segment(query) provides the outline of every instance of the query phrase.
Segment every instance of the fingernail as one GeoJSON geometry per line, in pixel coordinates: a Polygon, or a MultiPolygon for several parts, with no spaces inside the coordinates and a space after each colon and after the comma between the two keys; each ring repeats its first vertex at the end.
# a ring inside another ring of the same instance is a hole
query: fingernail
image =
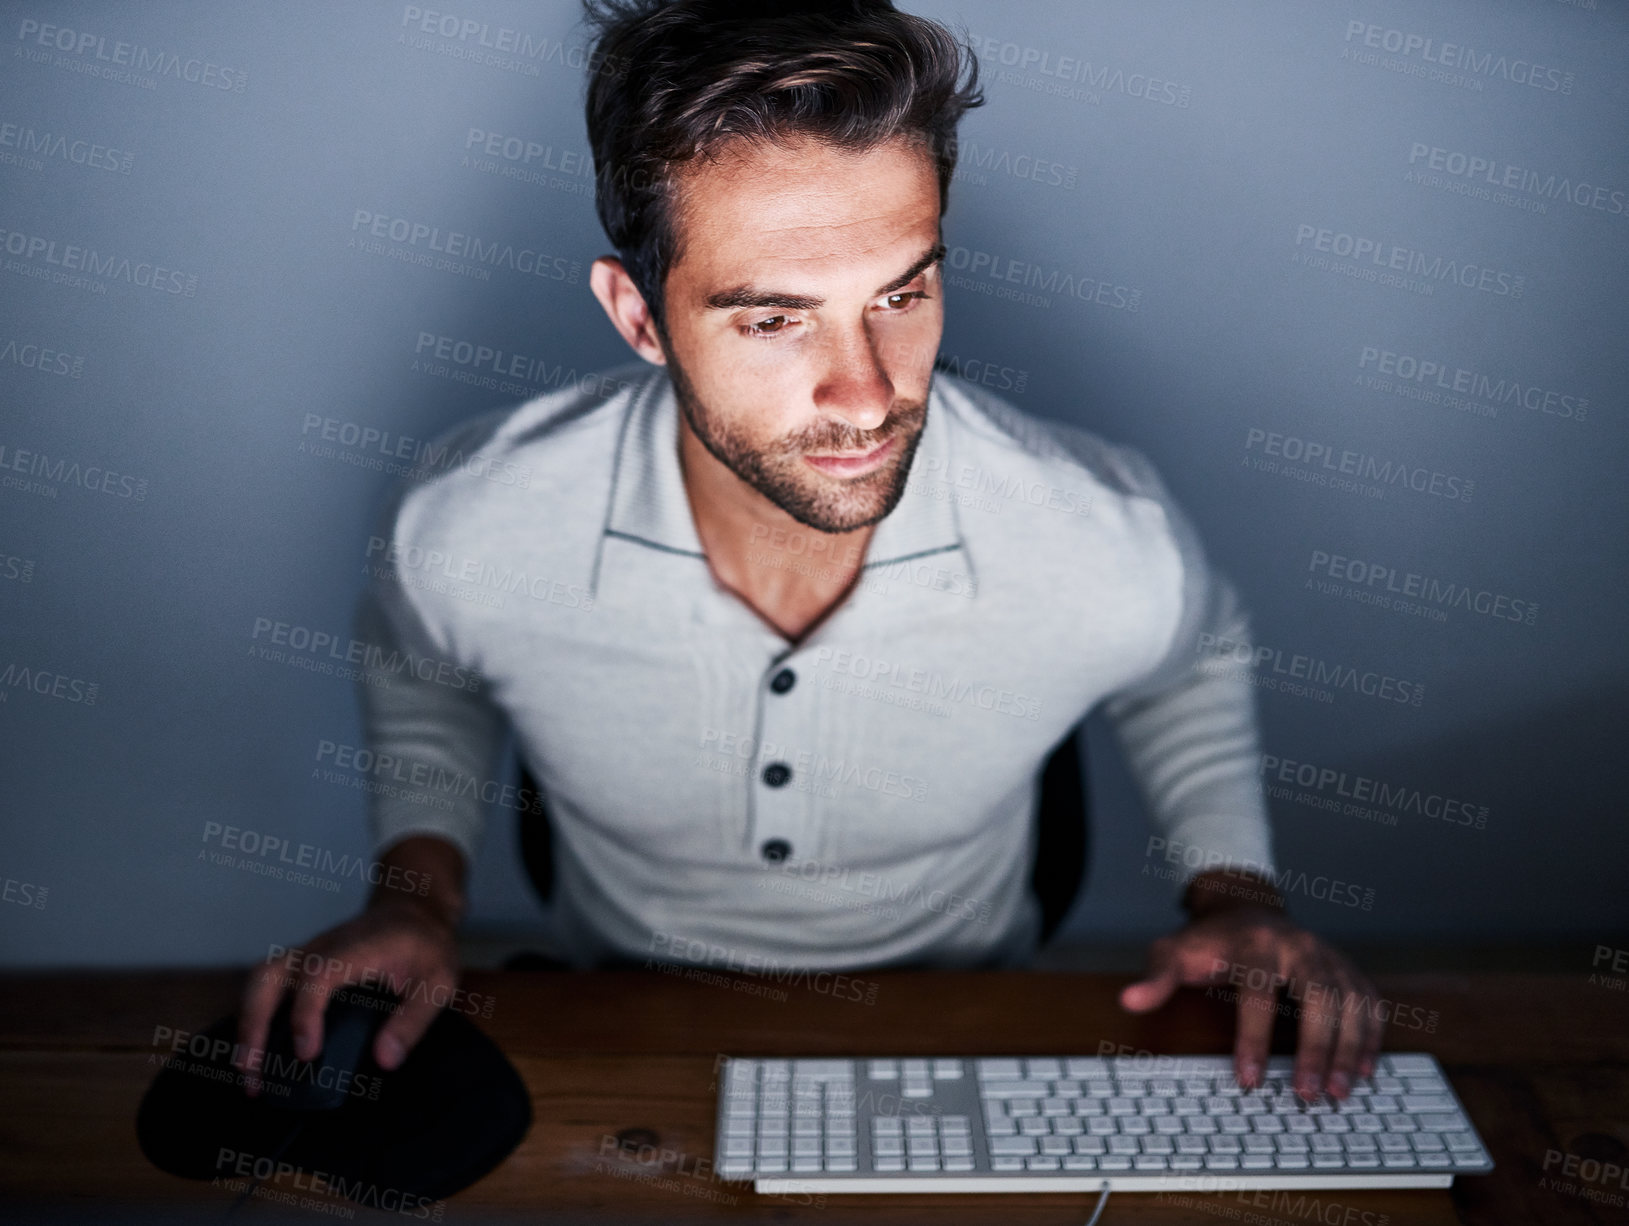
{"type": "Polygon", "coordinates": [[[1329,1089],[1332,1094],[1338,1097],[1343,1097],[1350,1091],[1350,1080],[1347,1074],[1341,1071],[1331,1072],[1329,1080],[1329,1089]]]}
{"type": "Polygon", "coordinates": [[[1258,1081],[1261,1071],[1261,1066],[1253,1061],[1244,1061],[1240,1067],[1240,1080],[1246,1084],[1253,1085],[1258,1081]]]}
{"type": "Polygon", "coordinates": [[[1320,1091],[1320,1079],[1315,1075],[1308,1075],[1300,1080],[1297,1087],[1300,1094],[1309,1099],[1317,1096],[1320,1091]]]}
{"type": "Polygon", "coordinates": [[[392,1035],[385,1035],[379,1041],[379,1064],[387,1070],[395,1068],[402,1058],[403,1054],[403,1049],[399,1040],[392,1035]]]}

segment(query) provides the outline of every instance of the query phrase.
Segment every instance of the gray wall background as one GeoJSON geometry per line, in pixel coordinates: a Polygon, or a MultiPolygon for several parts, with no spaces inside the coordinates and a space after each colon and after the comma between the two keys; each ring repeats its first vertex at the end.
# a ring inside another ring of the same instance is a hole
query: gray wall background
{"type": "MultiPolygon", "coordinates": [[[[1626,270],[1629,259],[1629,10],[1608,0],[1291,2],[908,0],[911,11],[965,24],[978,41],[988,105],[968,117],[945,233],[951,248],[944,356],[1031,413],[1078,422],[1150,453],[1254,608],[1259,644],[1419,686],[1418,706],[1338,689],[1330,700],[1261,688],[1265,751],[1312,768],[1309,785],[1270,777],[1280,862],[1307,874],[1290,901],[1305,923],[1346,941],[1567,937],[1602,943],[1625,931],[1624,720],[1626,270]],[[1384,483],[1348,490],[1293,456],[1309,444],[1362,455],[1461,496],[1384,483]],[[1367,602],[1376,587],[1313,568],[1324,554],[1439,585],[1424,613],[1367,602]],[[1377,816],[1341,812],[1340,772],[1396,793],[1377,816]],[[1372,890],[1367,909],[1311,897],[1320,874],[1372,890]],[[1487,612],[1439,598],[1448,583],[1470,590],[1487,612]],[[1481,827],[1434,815],[1444,799],[1479,817],[1481,827]]],[[[272,622],[347,639],[373,517],[390,481],[368,430],[415,440],[630,359],[587,289],[587,264],[602,252],[581,106],[583,37],[574,3],[101,5],[81,0],[0,7],[0,805],[0,963],[11,966],[243,962],[353,913],[367,892],[356,876],[307,885],[209,861],[208,822],[365,857],[364,795],[312,778],[316,743],[360,737],[350,681],[253,654],[272,622]],[[366,214],[538,251],[545,275],[416,265],[427,240],[368,240],[366,214]],[[499,381],[468,362],[426,363],[434,338],[541,360],[535,380],[499,381]]],[[[1094,728],[1094,862],[1069,933],[1083,939],[1140,940],[1177,920],[1168,884],[1147,873],[1146,825],[1110,743],[1094,728]]],[[[474,877],[473,933],[525,930],[542,922],[513,859],[512,812],[496,812],[474,877]]]]}

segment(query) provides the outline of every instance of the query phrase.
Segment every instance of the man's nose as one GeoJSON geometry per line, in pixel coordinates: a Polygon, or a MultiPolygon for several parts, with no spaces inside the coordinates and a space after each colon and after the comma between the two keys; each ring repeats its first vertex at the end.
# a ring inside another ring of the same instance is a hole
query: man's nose
{"type": "Polygon", "coordinates": [[[859,430],[872,430],[884,423],[895,400],[895,390],[868,330],[858,324],[833,336],[825,356],[825,365],[814,393],[816,407],[841,417],[859,430]]]}

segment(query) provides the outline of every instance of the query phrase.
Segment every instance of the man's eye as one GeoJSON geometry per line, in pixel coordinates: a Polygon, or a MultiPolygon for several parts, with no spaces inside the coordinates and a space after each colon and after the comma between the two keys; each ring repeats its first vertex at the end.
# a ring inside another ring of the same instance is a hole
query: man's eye
{"type": "Polygon", "coordinates": [[[741,331],[750,336],[770,337],[785,331],[789,318],[781,314],[745,326],[741,331]]]}
{"type": "MultiPolygon", "coordinates": [[[[887,300],[891,302],[896,299],[903,299],[907,300],[916,299],[927,299],[931,296],[922,291],[903,291],[889,295],[887,300]]],[[[891,313],[900,313],[910,308],[906,304],[901,304],[891,313]]]]}

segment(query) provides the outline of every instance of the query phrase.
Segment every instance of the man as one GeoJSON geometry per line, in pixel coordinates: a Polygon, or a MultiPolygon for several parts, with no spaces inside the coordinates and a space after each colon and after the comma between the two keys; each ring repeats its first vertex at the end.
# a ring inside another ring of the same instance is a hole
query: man
{"type": "MultiPolygon", "coordinates": [[[[590,11],[601,28],[587,106],[603,223],[620,255],[594,261],[591,290],[643,365],[615,373],[609,398],[568,389],[476,418],[444,440],[459,462],[399,494],[370,553],[380,562],[358,621],[363,639],[480,674],[479,690],[400,674],[362,691],[368,734],[380,759],[467,781],[492,780],[506,728],[545,792],[556,827],[557,901],[569,958],[583,965],[705,947],[738,964],[821,967],[1020,965],[1036,945],[1039,909],[1028,889],[1037,772],[1047,753],[1090,708],[1106,704],[1166,845],[1184,847],[1186,927],[1154,944],[1149,978],[1124,990],[1125,1008],[1156,1009],[1183,983],[1299,984],[1325,1006],[1302,1012],[1295,1089],[1343,1097],[1379,1047],[1370,986],[1342,955],[1291,924],[1270,884],[1271,858],[1249,685],[1207,668],[1202,643],[1248,638],[1239,606],[1145,460],[1078,429],[1026,418],[979,387],[933,371],[943,327],[942,222],[960,115],[977,104],[976,64],[944,29],[875,0],[741,6],[719,0],[630,1],[590,11]],[[870,906],[900,894],[954,905],[870,906]],[[966,474],[992,498],[959,498],[966,474]]],[[[398,769],[372,808],[382,863],[431,884],[426,898],[382,887],[362,915],[310,943],[327,961],[443,988],[407,1000],[376,1042],[379,1063],[392,1068],[425,1030],[457,975],[454,934],[483,810],[476,788],[441,797],[398,769]]],[[[1275,1009],[1273,986],[1241,989],[1235,1061],[1241,1084],[1259,1084],[1275,1009]]],[[[300,975],[292,1019],[302,1057],[318,1052],[323,1004],[346,970],[300,975]]],[[[252,977],[242,1038],[252,1051],[285,984],[276,964],[252,977]]]]}

